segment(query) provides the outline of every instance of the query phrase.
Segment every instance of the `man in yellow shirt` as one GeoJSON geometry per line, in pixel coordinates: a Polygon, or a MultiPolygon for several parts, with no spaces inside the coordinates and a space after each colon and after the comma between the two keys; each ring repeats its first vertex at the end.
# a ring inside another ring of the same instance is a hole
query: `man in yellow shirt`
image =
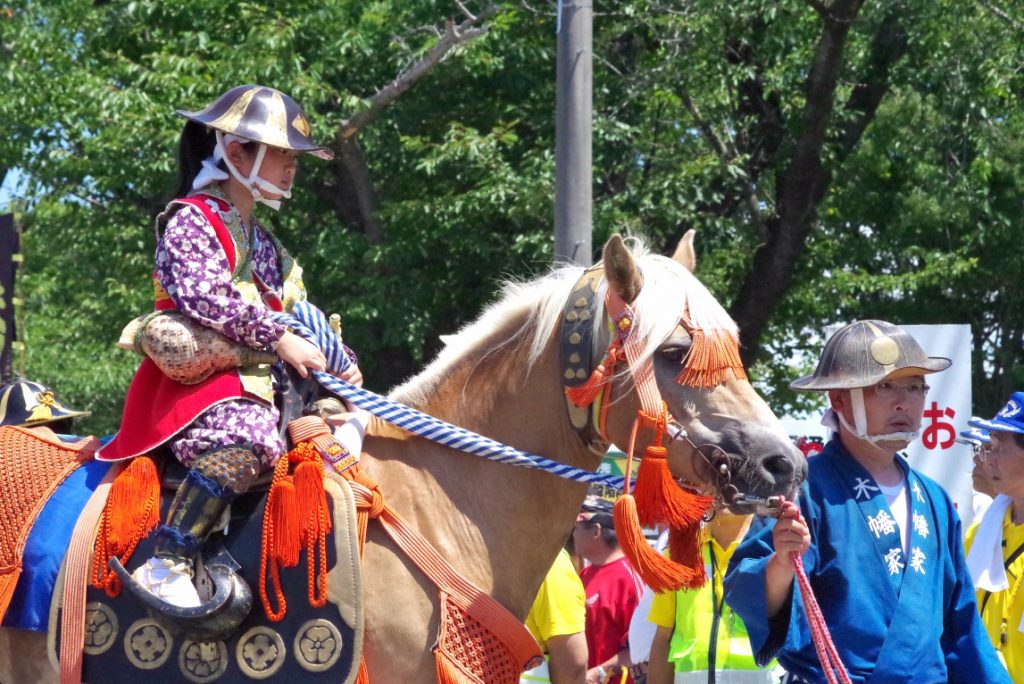
{"type": "Polygon", "coordinates": [[[704,560],[708,567],[709,582],[699,590],[670,592],[655,595],[648,617],[657,627],[647,672],[647,684],[706,684],[717,680],[731,684],[766,684],[773,681],[771,667],[761,670],[754,661],[746,628],[723,600],[723,580],[730,558],[749,527],[751,515],[736,515],[722,510],[710,524],[710,537],[703,547],[704,560]]]}
{"type": "Polygon", "coordinates": [[[546,662],[521,676],[520,684],[536,684],[550,682],[554,684],[583,684],[586,676],[588,654],[585,633],[585,595],[583,585],[567,552],[563,548],[543,581],[526,619],[526,625],[546,655],[546,662]]]}
{"type": "Polygon", "coordinates": [[[1024,392],[1015,392],[1004,408],[991,420],[973,419],[969,425],[989,432],[990,447],[981,453],[982,462],[977,467],[984,467],[994,487],[998,493],[981,518],[970,527],[966,535],[967,564],[975,583],[978,607],[985,629],[1014,682],[1024,682],[1024,596],[1020,592],[1024,577],[1024,392]]]}

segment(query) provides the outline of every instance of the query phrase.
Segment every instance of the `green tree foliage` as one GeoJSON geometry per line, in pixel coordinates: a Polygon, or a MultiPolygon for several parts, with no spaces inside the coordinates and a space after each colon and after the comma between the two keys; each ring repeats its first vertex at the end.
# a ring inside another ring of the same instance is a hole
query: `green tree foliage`
{"type": "MultiPolygon", "coordinates": [[[[27,374],[53,385],[67,402],[96,412],[87,429],[105,433],[116,428],[123,394],[138,359],[113,347],[123,323],[151,306],[152,219],[174,191],[177,108],[200,108],[232,85],[258,81],[286,90],[307,108],[318,139],[329,140],[340,156],[334,163],[305,162],[295,195],[280,213],[263,216],[304,266],[312,299],[325,310],[339,312],[372,389],[383,390],[416,370],[440,346],[439,337],[476,315],[503,277],[526,277],[546,269],[550,260],[553,189],[555,3],[522,0],[497,6],[442,0],[262,3],[201,0],[117,2],[0,0],[0,112],[7,135],[0,137],[0,170],[15,167],[27,178],[26,197],[17,204],[26,258],[20,282],[27,374]]],[[[1016,386],[1024,324],[1018,237],[1021,27],[1004,5],[940,0],[738,0],[734,2],[625,0],[597,5],[594,30],[595,246],[613,232],[642,233],[654,248],[668,252],[687,228],[698,229],[699,274],[731,309],[744,330],[745,354],[778,410],[807,406],[782,389],[795,374],[793,355],[820,347],[818,335],[827,324],[865,316],[911,323],[971,322],[975,337],[977,410],[991,410],[1016,386]]]]}

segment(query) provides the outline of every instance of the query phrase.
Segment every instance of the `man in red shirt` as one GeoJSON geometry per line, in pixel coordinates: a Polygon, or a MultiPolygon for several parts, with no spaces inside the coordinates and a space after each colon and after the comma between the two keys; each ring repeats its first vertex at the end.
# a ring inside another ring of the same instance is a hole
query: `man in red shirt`
{"type": "Polygon", "coordinates": [[[628,630],[630,621],[644,588],[642,581],[632,568],[618,545],[613,518],[609,513],[581,513],[574,528],[573,539],[576,552],[588,563],[580,572],[586,595],[586,637],[589,654],[586,684],[620,684],[622,669],[631,667],[628,645],[628,630]]]}

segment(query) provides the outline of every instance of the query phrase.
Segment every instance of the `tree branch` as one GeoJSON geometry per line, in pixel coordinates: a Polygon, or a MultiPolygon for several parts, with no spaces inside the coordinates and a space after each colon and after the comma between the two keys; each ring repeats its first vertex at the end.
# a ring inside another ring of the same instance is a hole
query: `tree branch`
{"type": "Polygon", "coordinates": [[[345,223],[363,230],[372,244],[381,244],[386,238],[382,225],[377,217],[378,199],[364,152],[357,142],[357,134],[377,118],[404,93],[410,89],[448,56],[453,49],[486,33],[488,29],[480,24],[497,13],[499,8],[493,3],[474,16],[461,0],[454,0],[464,18],[457,26],[452,19],[445,20],[444,31],[437,43],[418,61],[405,70],[366,101],[366,106],[341,123],[335,135],[337,155],[332,166],[333,175],[338,187],[346,189],[354,202],[345,202],[327,187],[317,188],[318,196],[328,200],[345,223]]]}
{"type": "MultiPolygon", "coordinates": [[[[692,100],[686,88],[680,87],[679,92],[684,104],[704,136],[717,154],[721,163],[726,165],[738,162],[739,154],[732,140],[720,137],[710,124],[703,117],[697,106],[692,100]]],[[[767,239],[767,229],[763,220],[757,191],[748,175],[745,173],[741,181],[743,198],[750,215],[750,221],[756,231],[763,239],[767,239]]]]}
{"type": "Polygon", "coordinates": [[[330,207],[342,224],[351,230],[363,232],[371,244],[382,244],[386,237],[377,215],[378,200],[364,152],[358,142],[358,137],[353,137],[337,146],[338,153],[329,166],[330,175],[328,182],[324,182],[312,184],[310,189],[322,203],[330,207]]]}
{"type": "Polygon", "coordinates": [[[857,145],[867,127],[875,117],[878,108],[889,87],[889,79],[893,66],[905,55],[908,43],[908,37],[897,12],[892,11],[885,18],[873,38],[869,62],[864,76],[852,91],[846,104],[846,110],[859,113],[847,123],[840,136],[837,158],[841,161],[847,157],[857,145]]]}
{"type": "Polygon", "coordinates": [[[807,4],[813,8],[822,18],[827,18],[829,14],[830,9],[818,0],[806,0],[807,4]]]}
{"type": "Polygon", "coordinates": [[[1000,8],[991,3],[983,0],[980,4],[991,13],[1003,20],[1016,30],[1020,31],[1024,31],[1024,22],[1016,19],[1000,8]]]}
{"type": "Polygon", "coordinates": [[[436,45],[428,51],[424,57],[403,72],[367,100],[367,106],[342,123],[335,138],[341,143],[357,134],[359,130],[373,121],[402,94],[410,89],[439,63],[444,60],[453,49],[459,45],[474,39],[486,33],[488,28],[479,26],[485,20],[497,13],[498,9],[497,5],[490,5],[478,15],[469,14],[462,4],[458,3],[466,16],[464,20],[456,26],[452,19],[446,20],[444,33],[436,45]]]}
{"type": "Polygon", "coordinates": [[[342,166],[348,177],[350,182],[348,186],[355,197],[361,219],[362,227],[368,239],[371,244],[381,244],[385,238],[383,229],[377,216],[377,196],[372,183],[370,171],[364,154],[355,137],[351,137],[344,140],[340,147],[340,153],[336,161],[342,166]]]}
{"type": "Polygon", "coordinates": [[[789,287],[798,260],[815,220],[817,206],[827,191],[831,175],[823,168],[822,154],[849,32],[864,0],[835,0],[829,7],[830,19],[824,19],[821,33],[806,83],[806,96],[800,131],[796,139],[791,160],[778,179],[776,214],[767,221],[769,238],[756,250],[752,264],[730,311],[742,331],[744,363],[751,364],[770,318],[789,287]]]}

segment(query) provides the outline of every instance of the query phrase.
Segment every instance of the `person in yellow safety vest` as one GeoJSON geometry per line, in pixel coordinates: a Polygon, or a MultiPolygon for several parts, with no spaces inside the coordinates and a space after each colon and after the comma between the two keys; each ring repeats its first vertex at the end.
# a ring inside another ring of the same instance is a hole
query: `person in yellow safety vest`
{"type": "Polygon", "coordinates": [[[587,670],[588,653],[585,632],[585,597],[584,588],[567,551],[562,549],[544,579],[526,619],[526,626],[537,641],[545,655],[545,662],[521,675],[520,684],[584,684],[587,670]]]}
{"type": "Polygon", "coordinates": [[[988,448],[980,452],[981,460],[975,467],[985,469],[981,479],[990,481],[997,494],[980,519],[974,522],[965,534],[966,563],[975,585],[978,608],[985,630],[1014,682],[1024,682],[1024,597],[1019,596],[1024,579],[1024,392],[1014,392],[999,413],[990,420],[974,418],[969,422],[970,427],[980,430],[979,438],[989,440],[988,448]]]}
{"type": "Polygon", "coordinates": [[[670,592],[655,595],[648,617],[658,627],[651,648],[646,684],[706,684],[718,681],[724,684],[765,684],[779,680],[773,670],[774,660],[767,669],[759,668],[754,661],[746,628],[740,619],[723,600],[723,580],[730,558],[749,527],[752,517],[720,511],[710,524],[710,537],[703,547],[704,560],[707,565],[709,582],[698,590],[670,592]],[[717,667],[708,667],[713,661],[717,667]]]}

